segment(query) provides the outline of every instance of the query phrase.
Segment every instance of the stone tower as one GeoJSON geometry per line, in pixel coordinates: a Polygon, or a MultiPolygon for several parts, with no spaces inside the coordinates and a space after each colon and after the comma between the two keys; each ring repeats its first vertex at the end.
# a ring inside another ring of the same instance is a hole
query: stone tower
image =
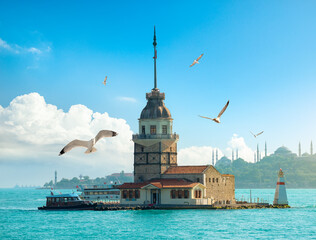
{"type": "Polygon", "coordinates": [[[310,155],[313,155],[313,144],[311,140],[310,149],[310,155]]]}
{"type": "Polygon", "coordinates": [[[165,98],[165,94],[160,92],[161,91],[157,88],[156,65],[157,54],[156,47],[156,35],[154,30],[154,87],[150,93],[146,93],[147,104],[141,113],[139,120],[139,133],[133,135],[134,149],[134,182],[141,182],[153,179],[160,178],[162,173],[163,173],[171,166],[177,166],[177,143],[179,136],[172,132],[173,121],[170,112],[164,103],[165,98]]]}

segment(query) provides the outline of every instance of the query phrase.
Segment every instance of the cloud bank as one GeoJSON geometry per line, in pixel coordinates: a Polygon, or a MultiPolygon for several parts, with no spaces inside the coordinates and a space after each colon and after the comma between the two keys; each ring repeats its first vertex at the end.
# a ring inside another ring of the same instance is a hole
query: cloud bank
{"type": "Polygon", "coordinates": [[[79,165],[119,169],[123,169],[127,166],[132,166],[132,159],[133,143],[130,141],[132,133],[129,125],[122,119],[111,118],[107,113],[102,113],[94,112],[83,105],[73,105],[67,113],[53,105],[46,103],[44,98],[37,93],[31,93],[25,95],[16,97],[7,108],[0,107],[0,162],[24,161],[47,162],[58,162],[62,161],[79,165]],[[74,139],[89,140],[97,134],[100,129],[108,129],[116,131],[120,134],[113,138],[108,138],[100,140],[95,146],[99,150],[94,154],[84,154],[85,149],[81,148],[76,148],[67,154],[58,157],[59,152],[65,144],[74,139]]]}

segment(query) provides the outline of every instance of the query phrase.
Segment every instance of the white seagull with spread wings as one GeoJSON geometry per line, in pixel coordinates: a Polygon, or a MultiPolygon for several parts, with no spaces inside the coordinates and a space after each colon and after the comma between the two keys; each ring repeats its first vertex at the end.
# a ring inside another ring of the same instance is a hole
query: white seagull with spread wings
{"type": "Polygon", "coordinates": [[[221,111],[216,118],[211,118],[203,116],[200,116],[200,117],[212,120],[217,123],[220,123],[220,118],[223,113],[224,113],[227,108],[229,104],[229,99],[228,101],[224,107],[221,111]]]}
{"type": "Polygon", "coordinates": [[[204,54],[201,54],[197,59],[193,61],[193,63],[188,67],[191,67],[195,65],[197,62],[199,65],[199,62],[198,62],[202,57],[204,54]]]}
{"type": "Polygon", "coordinates": [[[261,133],[255,134],[250,131],[250,132],[255,138],[263,133],[264,131],[259,132],[261,133]]]}
{"type": "Polygon", "coordinates": [[[103,84],[106,85],[107,77],[107,75],[104,80],[103,84]]]}
{"type": "Polygon", "coordinates": [[[118,133],[114,131],[106,130],[102,130],[96,135],[97,136],[89,141],[75,140],[74,140],[69,143],[60,151],[59,156],[67,152],[76,147],[84,147],[88,149],[84,152],[87,153],[91,153],[97,151],[97,149],[93,147],[97,142],[99,140],[105,137],[113,137],[117,135],[118,135],[118,133]]]}

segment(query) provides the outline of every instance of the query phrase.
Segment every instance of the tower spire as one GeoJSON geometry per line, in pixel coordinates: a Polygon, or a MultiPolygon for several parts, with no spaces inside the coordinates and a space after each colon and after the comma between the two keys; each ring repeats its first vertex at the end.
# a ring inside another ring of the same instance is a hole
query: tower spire
{"type": "Polygon", "coordinates": [[[310,155],[313,155],[313,144],[311,140],[310,151],[310,155]]]}
{"type": "Polygon", "coordinates": [[[153,56],[154,60],[154,89],[157,89],[157,80],[156,65],[157,54],[156,45],[157,45],[156,38],[155,25],[154,27],[154,36],[153,40],[154,40],[153,44],[154,48],[154,58],[153,56]]]}

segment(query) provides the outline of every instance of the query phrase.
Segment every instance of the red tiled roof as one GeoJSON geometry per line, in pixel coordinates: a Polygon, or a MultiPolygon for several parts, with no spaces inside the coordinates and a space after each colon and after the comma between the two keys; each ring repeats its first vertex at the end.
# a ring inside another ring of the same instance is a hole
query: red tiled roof
{"type": "Polygon", "coordinates": [[[154,179],[156,180],[152,180],[140,183],[125,183],[117,187],[120,189],[130,189],[141,188],[151,184],[152,185],[158,188],[192,188],[198,184],[200,183],[195,182],[190,182],[186,180],[182,179],[154,179]]]}
{"type": "Polygon", "coordinates": [[[222,174],[222,176],[234,177],[234,175],[228,174],[222,174]]]}
{"type": "Polygon", "coordinates": [[[162,174],[195,174],[202,173],[205,169],[209,167],[208,165],[204,165],[202,166],[176,166],[170,167],[162,174]]]}

